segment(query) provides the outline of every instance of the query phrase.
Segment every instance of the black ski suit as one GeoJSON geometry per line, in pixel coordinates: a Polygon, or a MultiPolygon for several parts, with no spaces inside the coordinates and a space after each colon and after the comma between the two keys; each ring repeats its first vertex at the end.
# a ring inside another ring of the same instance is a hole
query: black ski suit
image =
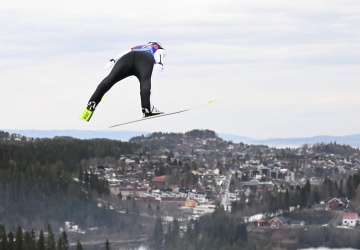
{"type": "Polygon", "coordinates": [[[143,51],[130,51],[121,57],[116,63],[108,76],[102,80],[88,102],[94,101],[97,105],[101,100],[104,94],[116,83],[132,75],[137,77],[140,83],[140,87],[141,103],[143,109],[145,108],[149,111],[151,111],[150,97],[151,91],[151,78],[154,65],[154,57],[150,53],[143,51]]]}

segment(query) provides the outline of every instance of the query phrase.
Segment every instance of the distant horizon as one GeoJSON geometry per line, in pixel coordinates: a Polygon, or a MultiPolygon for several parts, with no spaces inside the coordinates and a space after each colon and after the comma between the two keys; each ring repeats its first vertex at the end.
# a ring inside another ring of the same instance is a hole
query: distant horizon
{"type": "Polygon", "coordinates": [[[34,128],[26,129],[11,129],[5,128],[7,129],[0,129],[0,131],[42,131],[42,132],[49,131],[47,132],[54,131],[52,132],[59,131],[67,131],[80,132],[80,133],[84,132],[88,132],[121,133],[143,133],[150,134],[159,132],[164,133],[186,133],[193,130],[209,130],[213,131],[218,135],[224,135],[237,136],[257,140],[280,139],[295,139],[302,138],[325,137],[338,137],[355,136],[359,135],[360,137],[360,133],[340,134],[318,134],[301,136],[297,135],[291,136],[284,136],[262,137],[257,137],[245,135],[226,132],[218,132],[214,130],[205,128],[203,129],[196,128],[188,130],[184,132],[178,131],[144,131],[132,130],[128,130],[94,129],[87,129],[89,130],[83,129],[32,129],[34,128]]]}
{"type": "MultiPolygon", "coordinates": [[[[296,137],[280,138],[278,137],[262,139],[258,139],[246,136],[224,133],[219,133],[213,130],[221,139],[228,141],[232,141],[236,143],[243,142],[249,144],[263,144],[276,147],[298,147],[305,144],[326,143],[335,142],[342,144],[349,145],[353,147],[360,147],[360,134],[338,136],[328,135],[320,135],[305,137],[296,137]]],[[[77,130],[73,129],[55,130],[19,129],[0,129],[1,130],[6,132],[19,134],[27,137],[40,138],[53,138],[57,136],[68,136],[80,139],[89,139],[102,138],[126,141],[128,141],[132,138],[138,136],[151,134],[156,132],[117,130],[77,130]]],[[[185,132],[167,132],[157,131],[157,132],[168,133],[184,133],[197,129],[193,129],[185,132]]]]}

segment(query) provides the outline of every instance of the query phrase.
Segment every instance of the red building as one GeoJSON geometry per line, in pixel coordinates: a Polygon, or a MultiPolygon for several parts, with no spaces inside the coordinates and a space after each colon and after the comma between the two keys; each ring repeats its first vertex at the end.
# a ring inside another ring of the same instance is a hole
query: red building
{"type": "Polygon", "coordinates": [[[271,227],[283,227],[284,225],[288,225],[288,220],[282,216],[279,216],[275,217],[268,222],[268,225],[271,227]]]}
{"type": "Polygon", "coordinates": [[[349,201],[347,198],[332,198],[327,201],[327,203],[331,209],[336,209],[336,210],[338,209],[343,210],[341,209],[347,208],[349,201]]]}
{"type": "Polygon", "coordinates": [[[255,220],[255,224],[254,222],[255,226],[260,227],[266,226],[267,223],[266,222],[264,219],[260,219],[256,221],[255,220]]]}

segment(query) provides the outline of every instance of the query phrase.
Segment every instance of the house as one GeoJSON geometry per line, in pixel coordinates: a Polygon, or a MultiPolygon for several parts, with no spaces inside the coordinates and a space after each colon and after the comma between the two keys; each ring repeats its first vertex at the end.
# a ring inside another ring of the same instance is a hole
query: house
{"type": "Polygon", "coordinates": [[[329,206],[331,209],[337,210],[341,210],[347,208],[349,201],[347,198],[332,198],[330,199],[326,202],[329,206]]]}
{"type": "Polygon", "coordinates": [[[160,202],[174,203],[179,205],[183,205],[185,203],[186,199],[185,197],[161,197],[160,200],[160,202]]]}
{"type": "Polygon", "coordinates": [[[286,225],[288,225],[288,221],[285,217],[281,216],[277,216],[275,217],[268,222],[268,225],[271,227],[282,227],[286,225]]]}
{"type": "Polygon", "coordinates": [[[149,185],[152,189],[164,189],[166,185],[165,182],[152,181],[149,185]]]}
{"type": "Polygon", "coordinates": [[[206,201],[206,196],[205,194],[197,193],[189,192],[188,195],[188,197],[194,200],[195,200],[199,203],[205,203],[206,201]]]}
{"type": "Polygon", "coordinates": [[[344,213],[343,216],[342,224],[346,226],[351,226],[353,227],[359,224],[358,214],[356,213],[352,213],[348,212],[350,213],[344,213]]]}
{"type": "Polygon", "coordinates": [[[156,189],[164,189],[166,185],[165,182],[165,176],[156,176],[152,179],[154,180],[150,183],[150,187],[156,189]]]}
{"type": "Polygon", "coordinates": [[[155,176],[153,179],[154,182],[165,182],[165,176],[155,176]]]}
{"type": "Polygon", "coordinates": [[[111,190],[112,194],[117,195],[120,193],[121,193],[123,197],[129,196],[136,197],[143,196],[149,192],[147,191],[149,191],[147,187],[140,187],[135,184],[131,185],[123,186],[111,188],[111,190]]]}
{"type": "Polygon", "coordinates": [[[185,207],[197,207],[198,206],[198,202],[197,202],[193,200],[187,200],[185,203],[185,207]]]}
{"type": "Polygon", "coordinates": [[[200,216],[206,214],[211,213],[215,211],[216,207],[215,205],[200,205],[198,206],[193,209],[193,213],[194,215],[198,215],[200,216]]]}

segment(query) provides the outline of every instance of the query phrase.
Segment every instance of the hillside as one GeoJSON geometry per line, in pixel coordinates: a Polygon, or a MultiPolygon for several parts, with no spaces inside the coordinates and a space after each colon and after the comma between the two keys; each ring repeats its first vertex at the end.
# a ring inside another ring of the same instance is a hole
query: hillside
{"type": "Polygon", "coordinates": [[[65,221],[76,221],[82,226],[110,226],[119,221],[119,217],[108,209],[98,207],[97,198],[109,194],[108,184],[105,180],[99,179],[89,167],[89,163],[100,161],[106,158],[118,159],[122,154],[133,154],[142,147],[137,145],[104,139],[88,140],[81,140],[69,138],[49,139],[37,139],[33,141],[21,141],[9,140],[9,134],[1,132],[0,137],[0,183],[0,222],[13,229],[19,224],[26,228],[46,228],[47,223],[51,222],[56,225],[62,226],[65,221]],[[79,183],[78,177],[84,174],[89,178],[79,183]]]}

